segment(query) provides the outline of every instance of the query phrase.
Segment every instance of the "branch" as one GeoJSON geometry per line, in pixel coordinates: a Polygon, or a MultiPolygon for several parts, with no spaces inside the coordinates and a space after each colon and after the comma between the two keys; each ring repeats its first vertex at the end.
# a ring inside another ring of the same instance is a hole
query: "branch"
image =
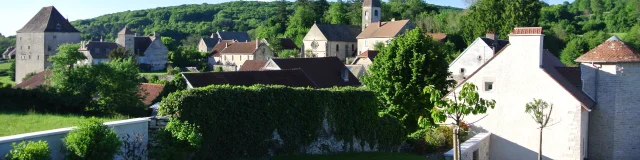
{"type": "Polygon", "coordinates": [[[547,115],[546,116],[545,122],[542,124],[542,128],[546,127],[546,126],[548,123],[550,119],[551,114],[553,109],[553,105],[550,105],[550,109],[547,115]]]}

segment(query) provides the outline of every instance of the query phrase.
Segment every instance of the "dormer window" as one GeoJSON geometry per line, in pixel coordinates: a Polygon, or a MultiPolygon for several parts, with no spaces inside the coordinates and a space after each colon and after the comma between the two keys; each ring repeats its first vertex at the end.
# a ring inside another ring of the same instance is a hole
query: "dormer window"
{"type": "Polygon", "coordinates": [[[56,29],[59,30],[61,29],[61,26],[58,22],[56,25],[56,29]]]}

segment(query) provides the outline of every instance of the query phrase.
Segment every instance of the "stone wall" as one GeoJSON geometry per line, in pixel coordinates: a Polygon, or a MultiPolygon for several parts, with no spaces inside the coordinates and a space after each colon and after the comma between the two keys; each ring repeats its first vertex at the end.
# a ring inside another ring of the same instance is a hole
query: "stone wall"
{"type": "MultiPolygon", "coordinates": [[[[488,160],[490,157],[489,158],[490,148],[490,141],[491,133],[480,133],[478,134],[477,134],[473,137],[461,144],[460,143],[461,153],[461,160],[488,160]],[[475,157],[477,159],[474,159],[474,153],[478,157],[475,157]]],[[[451,150],[445,153],[445,159],[449,160],[453,159],[453,150],[451,150]]]]}
{"type": "Polygon", "coordinates": [[[23,77],[32,72],[39,73],[51,65],[52,64],[46,60],[51,56],[56,55],[58,46],[68,43],[80,43],[80,33],[64,33],[48,32],[46,33],[18,33],[16,36],[16,83],[21,83],[23,77]]]}

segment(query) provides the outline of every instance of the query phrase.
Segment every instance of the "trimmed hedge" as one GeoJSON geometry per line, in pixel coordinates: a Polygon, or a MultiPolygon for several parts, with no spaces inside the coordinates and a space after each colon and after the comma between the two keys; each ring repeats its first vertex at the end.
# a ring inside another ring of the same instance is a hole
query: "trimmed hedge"
{"type": "Polygon", "coordinates": [[[43,88],[25,89],[4,88],[0,88],[0,104],[2,107],[0,110],[9,111],[22,111],[31,110],[41,112],[66,113],[84,113],[84,105],[87,101],[75,96],[58,94],[54,93],[43,88]]]}
{"type": "Polygon", "coordinates": [[[325,116],[331,129],[330,134],[350,145],[355,137],[361,140],[360,146],[364,146],[365,141],[371,145],[378,144],[378,149],[382,151],[391,151],[399,146],[405,139],[406,135],[403,128],[396,118],[378,114],[380,106],[373,93],[364,89],[351,87],[324,89],[296,88],[280,86],[272,86],[256,85],[251,87],[220,85],[181,91],[173,93],[163,100],[159,110],[160,114],[169,116],[171,120],[166,128],[178,139],[189,142],[200,149],[194,156],[203,159],[223,159],[264,157],[270,155],[287,155],[303,153],[305,147],[317,140],[323,129],[323,120],[325,116]],[[283,142],[272,140],[275,130],[283,142]]]}

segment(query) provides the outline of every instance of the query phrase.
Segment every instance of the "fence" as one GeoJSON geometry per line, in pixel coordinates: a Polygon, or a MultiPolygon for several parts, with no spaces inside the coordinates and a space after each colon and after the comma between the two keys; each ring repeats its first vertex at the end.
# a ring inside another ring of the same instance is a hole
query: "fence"
{"type": "MultiPolygon", "coordinates": [[[[47,141],[51,151],[51,155],[53,159],[64,159],[62,139],[67,135],[69,131],[73,130],[76,127],[70,127],[68,128],[63,128],[51,130],[22,134],[3,137],[0,137],[0,157],[4,157],[12,148],[11,144],[15,142],[18,143],[22,141],[38,141],[40,140],[47,141]]],[[[118,136],[123,137],[128,134],[130,135],[137,134],[141,135],[143,145],[139,150],[146,150],[148,139],[149,118],[136,118],[132,119],[110,122],[104,124],[110,127],[115,131],[118,136]]],[[[116,159],[122,159],[124,158],[116,155],[116,159]]],[[[120,149],[124,151],[124,147],[120,149]]]]}
{"type": "MultiPolygon", "coordinates": [[[[488,160],[489,158],[489,149],[491,133],[480,133],[478,134],[477,134],[473,137],[461,144],[460,143],[461,153],[461,160],[488,160]]],[[[453,150],[450,150],[444,154],[446,160],[452,160],[453,158],[453,150]]]]}

